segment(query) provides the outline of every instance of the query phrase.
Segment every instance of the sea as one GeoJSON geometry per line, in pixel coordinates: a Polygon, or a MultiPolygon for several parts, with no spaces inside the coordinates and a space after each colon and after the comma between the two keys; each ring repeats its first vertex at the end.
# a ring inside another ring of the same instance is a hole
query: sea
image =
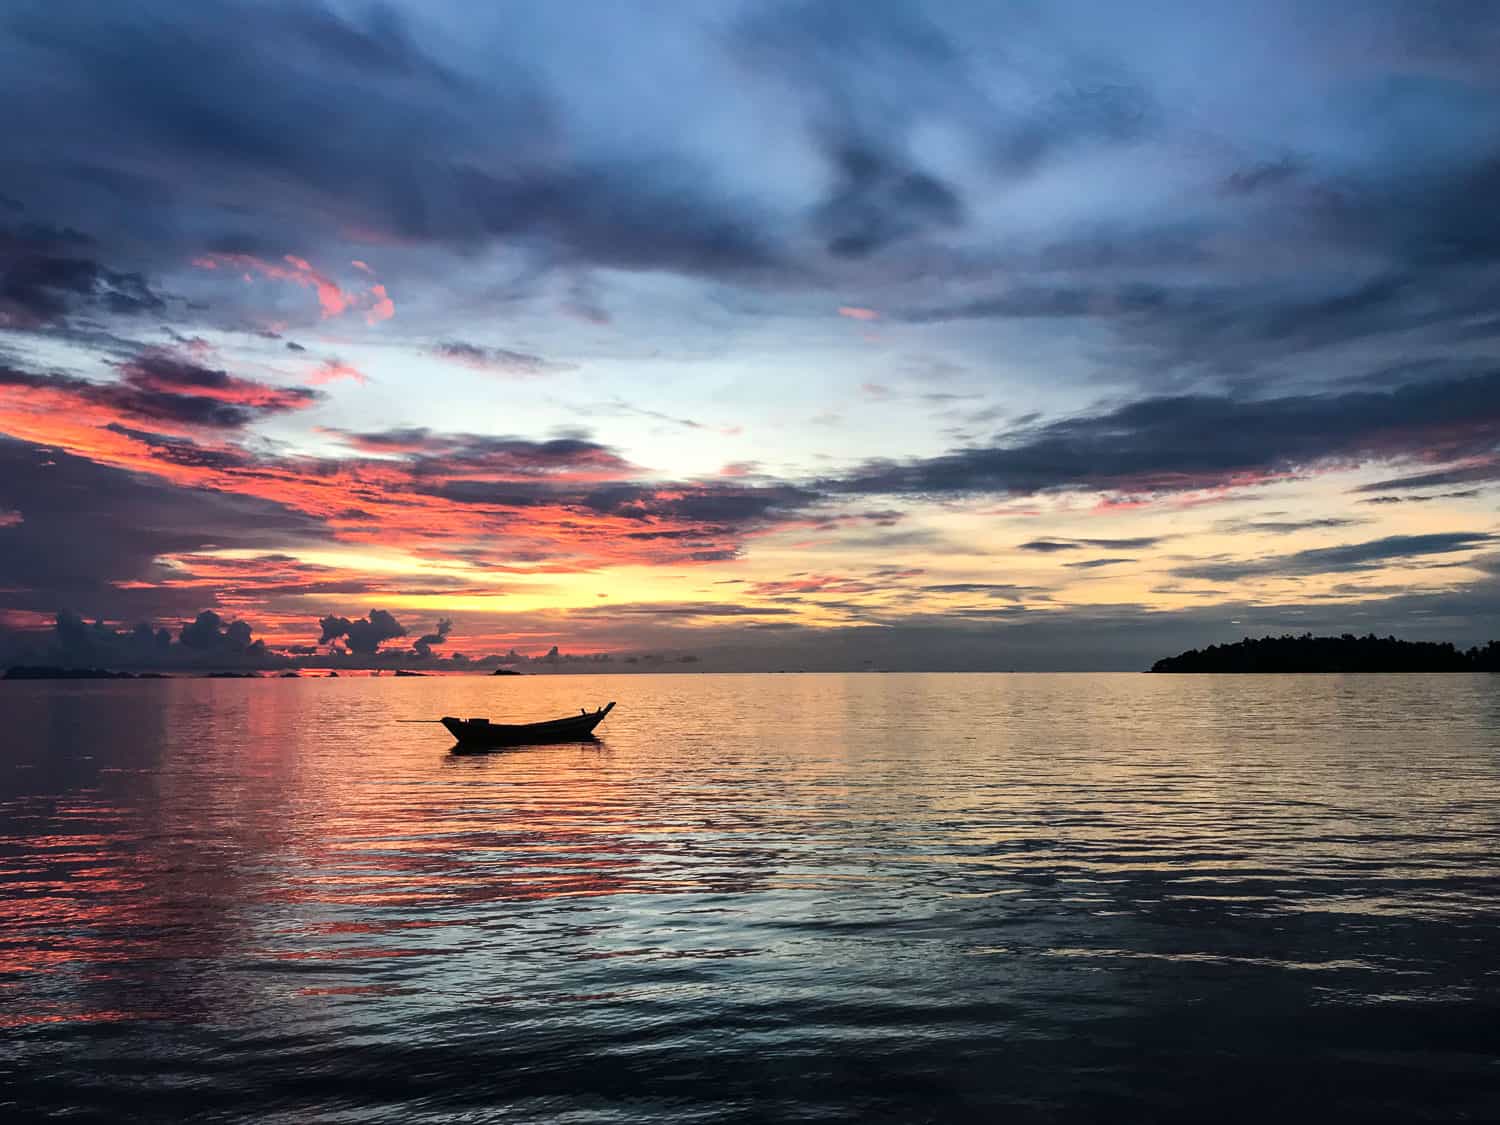
{"type": "Polygon", "coordinates": [[[1500,681],[1492,675],[674,675],[0,682],[0,1120],[283,1122],[597,1122],[1495,1120],[1500,1114],[1500,681]],[[395,721],[453,715],[527,722],[616,702],[596,742],[457,756],[443,727],[395,721]]]}

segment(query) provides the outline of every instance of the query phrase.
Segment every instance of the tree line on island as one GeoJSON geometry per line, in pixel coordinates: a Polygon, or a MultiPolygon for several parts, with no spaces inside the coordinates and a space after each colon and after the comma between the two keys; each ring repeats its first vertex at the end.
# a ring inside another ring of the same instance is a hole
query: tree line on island
{"type": "Polygon", "coordinates": [[[1155,673],[1314,673],[1417,672],[1500,672],[1500,642],[1494,641],[1462,651],[1450,642],[1403,641],[1391,636],[1314,636],[1310,634],[1246,638],[1233,644],[1213,645],[1158,660],[1150,670],[1155,673]]]}

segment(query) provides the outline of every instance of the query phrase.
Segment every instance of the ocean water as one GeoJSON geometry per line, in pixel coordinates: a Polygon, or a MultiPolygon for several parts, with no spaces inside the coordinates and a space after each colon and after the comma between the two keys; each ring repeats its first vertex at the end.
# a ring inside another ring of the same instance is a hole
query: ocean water
{"type": "Polygon", "coordinates": [[[1500,678],[1481,676],[884,675],[878,674],[0,683],[0,1120],[55,1113],[76,1121],[166,1118],[237,1121],[919,1121],[1496,1119],[1500,1105],[1500,678]],[[441,727],[393,724],[400,717],[544,718],[619,700],[596,742],[456,757],[441,727]]]}

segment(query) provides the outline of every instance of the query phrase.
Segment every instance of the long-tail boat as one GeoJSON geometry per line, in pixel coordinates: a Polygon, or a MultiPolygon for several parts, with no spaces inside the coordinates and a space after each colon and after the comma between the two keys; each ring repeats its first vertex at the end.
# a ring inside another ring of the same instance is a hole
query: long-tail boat
{"type": "Polygon", "coordinates": [[[460,749],[469,749],[592,740],[594,730],[616,705],[612,702],[592,712],[580,711],[579,715],[528,724],[507,724],[493,723],[487,718],[464,719],[445,717],[439,720],[454,737],[460,749]]]}

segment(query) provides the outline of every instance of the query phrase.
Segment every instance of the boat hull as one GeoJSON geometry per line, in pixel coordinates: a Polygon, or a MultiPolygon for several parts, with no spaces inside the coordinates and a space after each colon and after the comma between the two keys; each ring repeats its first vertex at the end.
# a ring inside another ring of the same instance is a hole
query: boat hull
{"type": "Polygon", "coordinates": [[[592,740],[594,730],[615,706],[614,701],[596,711],[544,722],[528,724],[497,724],[482,720],[444,717],[440,721],[455,739],[462,750],[592,740]]]}

